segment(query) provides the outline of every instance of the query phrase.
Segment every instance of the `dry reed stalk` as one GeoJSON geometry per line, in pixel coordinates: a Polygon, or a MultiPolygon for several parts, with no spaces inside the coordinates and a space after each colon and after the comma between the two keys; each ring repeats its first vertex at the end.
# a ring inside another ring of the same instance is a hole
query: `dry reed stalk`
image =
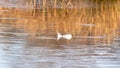
{"type": "Polygon", "coordinates": [[[56,11],[57,7],[57,0],[54,0],[54,16],[58,15],[57,14],[57,9],[56,11]]]}
{"type": "Polygon", "coordinates": [[[46,11],[46,0],[43,0],[43,8],[42,6],[43,11],[42,15],[43,21],[45,21],[46,11]]]}

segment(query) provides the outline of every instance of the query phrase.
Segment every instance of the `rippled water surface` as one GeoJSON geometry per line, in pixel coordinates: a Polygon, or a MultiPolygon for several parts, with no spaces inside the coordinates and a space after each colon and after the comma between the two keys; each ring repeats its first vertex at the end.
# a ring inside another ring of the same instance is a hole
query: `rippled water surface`
{"type": "Polygon", "coordinates": [[[0,31],[0,67],[5,68],[119,68],[120,66],[120,45],[119,41],[120,41],[118,38],[111,44],[103,44],[97,43],[96,45],[92,45],[92,41],[90,40],[86,42],[82,41],[80,38],[78,39],[67,40],[63,39],[57,41],[55,38],[56,38],[56,36],[52,37],[45,36],[41,37],[29,37],[29,33],[25,33],[23,29],[16,29],[14,28],[10,25],[1,24],[0,31]]]}
{"type": "MultiPolygon", "coordinates": [[[[8,15],[10,11],[10,13],[13,11],[7,10],[0,10],[0,68],[120,68],[120,38],[118,34],[115,34],[112,38],[109,43],[105,43],[108,41],[104,38],[110,39],[104,35],[92,36],[91,30],[92,28],[90,27],[93,27],[93,34],[94,32],[94,27],[98,24],[77,24],[77,26],[81,26],[80,28],[75,26],[74,27],[78,28],[79,30],[72,30],[75,32],[80,32],[79,29],[80,31],[80,29],[84,31],[90,33],[87,33],[88,35],[83,36],[82,31],[81,30],[81,35],[73,35],[73,37],[71,40],[63,39],[57,40],[57,31],[56,27],[61,28],[57,26],[54,26],[60,21],[55,21],[57,23],[52,24],[53,22],[52,18],[51,21],[47,22],[49,24],[42,24],[46,21],[42,21],[40,20],[36,21],[36,19],[32,18],[17,16],[12,16],[12,14],[8,15]],[[55,30],[56,28],[56,32],[55,30]]],[[[61,33],[66,31],[67,33],[66,23],[65,25],[64,22],[61,24],[64,25],[63,28],[59,29],[61,33]]],[[[16,4],[8,4],[7,6],[16,6],[16,4]]],[[[4,6],[5,7],[6,5],[3,4],[2,0],[1,0],[0,5],[4,6]]],[[[68,33],[70,33],[71,29],[68,28],[68,33]]],[[[115,30],[119,33],[120,29],[115,30]]],[[[99,25],[103,25],[105,24],[101,24],[99,25]]],[[[72,26],[72,24],[69,25],[72,26]]],[[[111,29],[113,28],[108,28],[111,29]]],[[[107,28],[106,31],[108,30],[107,28]]]]}

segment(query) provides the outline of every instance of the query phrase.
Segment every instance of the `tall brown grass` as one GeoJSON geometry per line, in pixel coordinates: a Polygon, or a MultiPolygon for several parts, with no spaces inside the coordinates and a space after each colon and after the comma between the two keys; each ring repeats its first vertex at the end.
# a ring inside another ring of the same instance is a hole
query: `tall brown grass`
{"type": "MultiPolygon", "coordinates": [[[[14,15],[28,18],[29,17],[31,16],[31,18],[25,20],[24,23],[24,28],[27,32],[31,32],[34,33],[33,36],[37,36],[45,33],[50,34],[55,34],[56,32],[67,33],[71,33],[74,37],[77,36],[105,36],[106,38],[102,40],[109,43],[113,40],[113,36],[114,37],[120,34],[119,33],[119,32],[115,31],[119,29],[120,29],[119,26],[120,14],[120,10],[119,6],[120,4],[119,0],[83,0],[47,0],[42,0],[41,2],[38,0],[38,3],[37,0],[32,0],[28,3],[30,4],[33,3],[34,8],[32,9],[27,9],[24,11],[21,9],[14,9],[17,10],[14,14],[14,15]],[[80,24],[93,24],[96,26],[83,26],[80,24]],[[41,8],[37,8],[41,6],[43,7],[41,8]],[[59,5],[59,9],[58,7],[59,5]],[[81,6],[82,5],[84,6],[81,6]]],[[[17,23],[21,21],[18,21],[20,20],[16,21],[16,25],[18,25],[21,23],[17,23]]],[[[101,39],[96,39],[99,40],[101,39]]]]}

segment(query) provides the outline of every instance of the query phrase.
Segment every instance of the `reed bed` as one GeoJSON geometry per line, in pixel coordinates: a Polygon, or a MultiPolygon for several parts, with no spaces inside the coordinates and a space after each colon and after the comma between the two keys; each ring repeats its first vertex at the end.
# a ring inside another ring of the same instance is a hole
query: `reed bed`
{"type": "MultiPolygon", "coordinates": [[[[24,16],[25,14],[29,16],[32,16],[33,19],[29,18],[32,19],[23,21],[28,23],[24,24],[24,28],[26,31],[30,31],[34,33],[33,37],[34,36],[37,36],[42,34],[43,33],[47,33],[47,35],[51,34],[51,33],[55,34],[56,32],[60,32],[64,34],[65,33],[70,33],[74,36],[104,36],[107,38],[103,39],[103,40],[108,43],[110,43],[113,39],[114,37],[119,35],[119,32],[116,31],[120,29],[119,27],[120,25],[119,23],[120,17],[120,10],[119,6],[120,4],[119,0],[26,0],[27,5],[33,5],[33,7],[32,9],[28,9],[24,11],[22,9],[18,10],[19,11],[15,11],[15,15],[22,15],[24,16]],[[85,26],[80,24],[94,24],[94,26],[85,26]],[[22,12],[20,11],[21,10],[22,10],[22,12]],[[39,31],[39,35],[38,33],[39,31]],[[19,13],[21,14],[18,14],[19,13]]],[[[16,25],[19,25],[18,21],[16,21],[16,25]]],[[[95,40],[100,40],[99,38],[95,40]]]]}

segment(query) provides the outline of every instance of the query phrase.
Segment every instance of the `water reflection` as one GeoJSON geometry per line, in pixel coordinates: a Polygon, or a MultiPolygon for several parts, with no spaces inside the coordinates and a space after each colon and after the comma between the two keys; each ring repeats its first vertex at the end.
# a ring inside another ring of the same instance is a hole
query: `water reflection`
{"type": "MultiPolygon", "coordinates": [[[[7,68],[11,68],[15,67],[20,68],[27,68],[25,67],[34,68],[40,68],[38,67],[47,68],[51,67],[54,68],[78,68],[82,67],[86,68],[90,67],[89,68],[95,67],[94,68],[98,67],[107,68],[113,67],[114,68],[119,68],[120,60],[119,56],[120,52],[119,47],[120,49],[119,43],[118,45],[114,44],[110,45],[95,45],[97,46],[80,45],[72,46],[63,44],[61,45],[57,45],[55,46],[60,46],[64,48],[55,47],[51,44],[47,45],[49,46],[47,47],[42,44],[37,44],[39,45],[43,45],[44,47],[33,46],[25,45],[25,43],[19,44],[6,44],[2,43],[0,46],[1,53],[0,55],[1,59],[0,63],[2,67],[7,68]]],[[[36,45],[35,43],[34,45],[36,45]]]]}
{"type": "MultiPolygon", "coordinates": [[[[62,9],[46,9],[44,13],[42,10],[36,10],[34,16],[34,11],[30,9],[18,9],[12,8],[7,10],[9,11],[4,10],[2,10],[6,8],[2,8],[1,13],[0,20],[0,67],[5,68],[57,68],[120,68],[120,42],[119,13],[119,9],[118,2],[116,5],[110,6],[109,4],[109,10],[105,8],[100,10],[99,12],[93,13],[95,12],[94,8],[89,8],[73,9],[69,8],[64,10],[62,9]],[[69,33],[73,35],[73,38],[70,40],[63,39],[57,40],[57,32],[59,32],[63,34],[69,33]]],[[[18,7],[15,3],[14,5],[11,5],[18,7]]]]}
{"type": "Polygon", "coordinates": [[[77,39],[77,36],[71,40],[67,41],[69,40],[62,39],[58,41],[56,39],[56,34],[54,34],[54,33],[50,35],[48,34],[44,35],[44,34],[39,35],[39,31],[38,33],[30,32],[26,32],[23,27],[21,29],[21,26],[16,27],[13,25],[9,24],[9,26],[4,24],[3,24],[1,28],[0,29],[1,30],[0,33],[1,38],[0,41],[0,67],[5,68],[27,68],[25,67],[34,68],[51,68],[49,67],[56,68],[98,68],[96,67],[105,68],[119,68],[120,61],[120,47],[119,39],[116,41],[112,44],[107,44],[107,45],[102,42],[104,42],[103,38],[105,37],[101,37],[85,36],[79,36],[77,39]],[[96,39],[93,38],[98,38],[96,39]],[[99,41],[99,43],[97,42],[99,41]]]}
{"type": "MultiPolygon", "coordinates": [[[[58,41],[55,39],[46,39],[48,38],[43,39],[35,38],[34,36],[29,37],[29,35],[22,35],[20,34],[25,32],[23,31],[25,30],[18,29],[14,29],[14,31],[13,32],[13,27],[9,27],[12,29],[5,29],[5,26],[4,29],[1,30],[0,37],[1,35],[0,46],[0,66],[4,68],[27,68],[25,67],[34,68],[40,68],[38,67],[47,68],[51,67],[54,68],[92,68],[100,67],[103,68],[119,68],[120,60],[119,55],[120,57],[120,43],[117,41],[116,41],[112,44],[108,44],[106,45],[101,43],[97,43],[97,45],[91,43],[94,41],[91,38],[86,41],[86,39],[84,42],[84,39],[73,39],[69,41],[62,39],[58,41]],[[17,35],[16,35],[13,33],[17,33],[21,35],[17,35]]],[[[53,37],[55,37],[54,35],[53,37]]],[[[44,38],[43,36],[42,38],[44,38]]]]}

